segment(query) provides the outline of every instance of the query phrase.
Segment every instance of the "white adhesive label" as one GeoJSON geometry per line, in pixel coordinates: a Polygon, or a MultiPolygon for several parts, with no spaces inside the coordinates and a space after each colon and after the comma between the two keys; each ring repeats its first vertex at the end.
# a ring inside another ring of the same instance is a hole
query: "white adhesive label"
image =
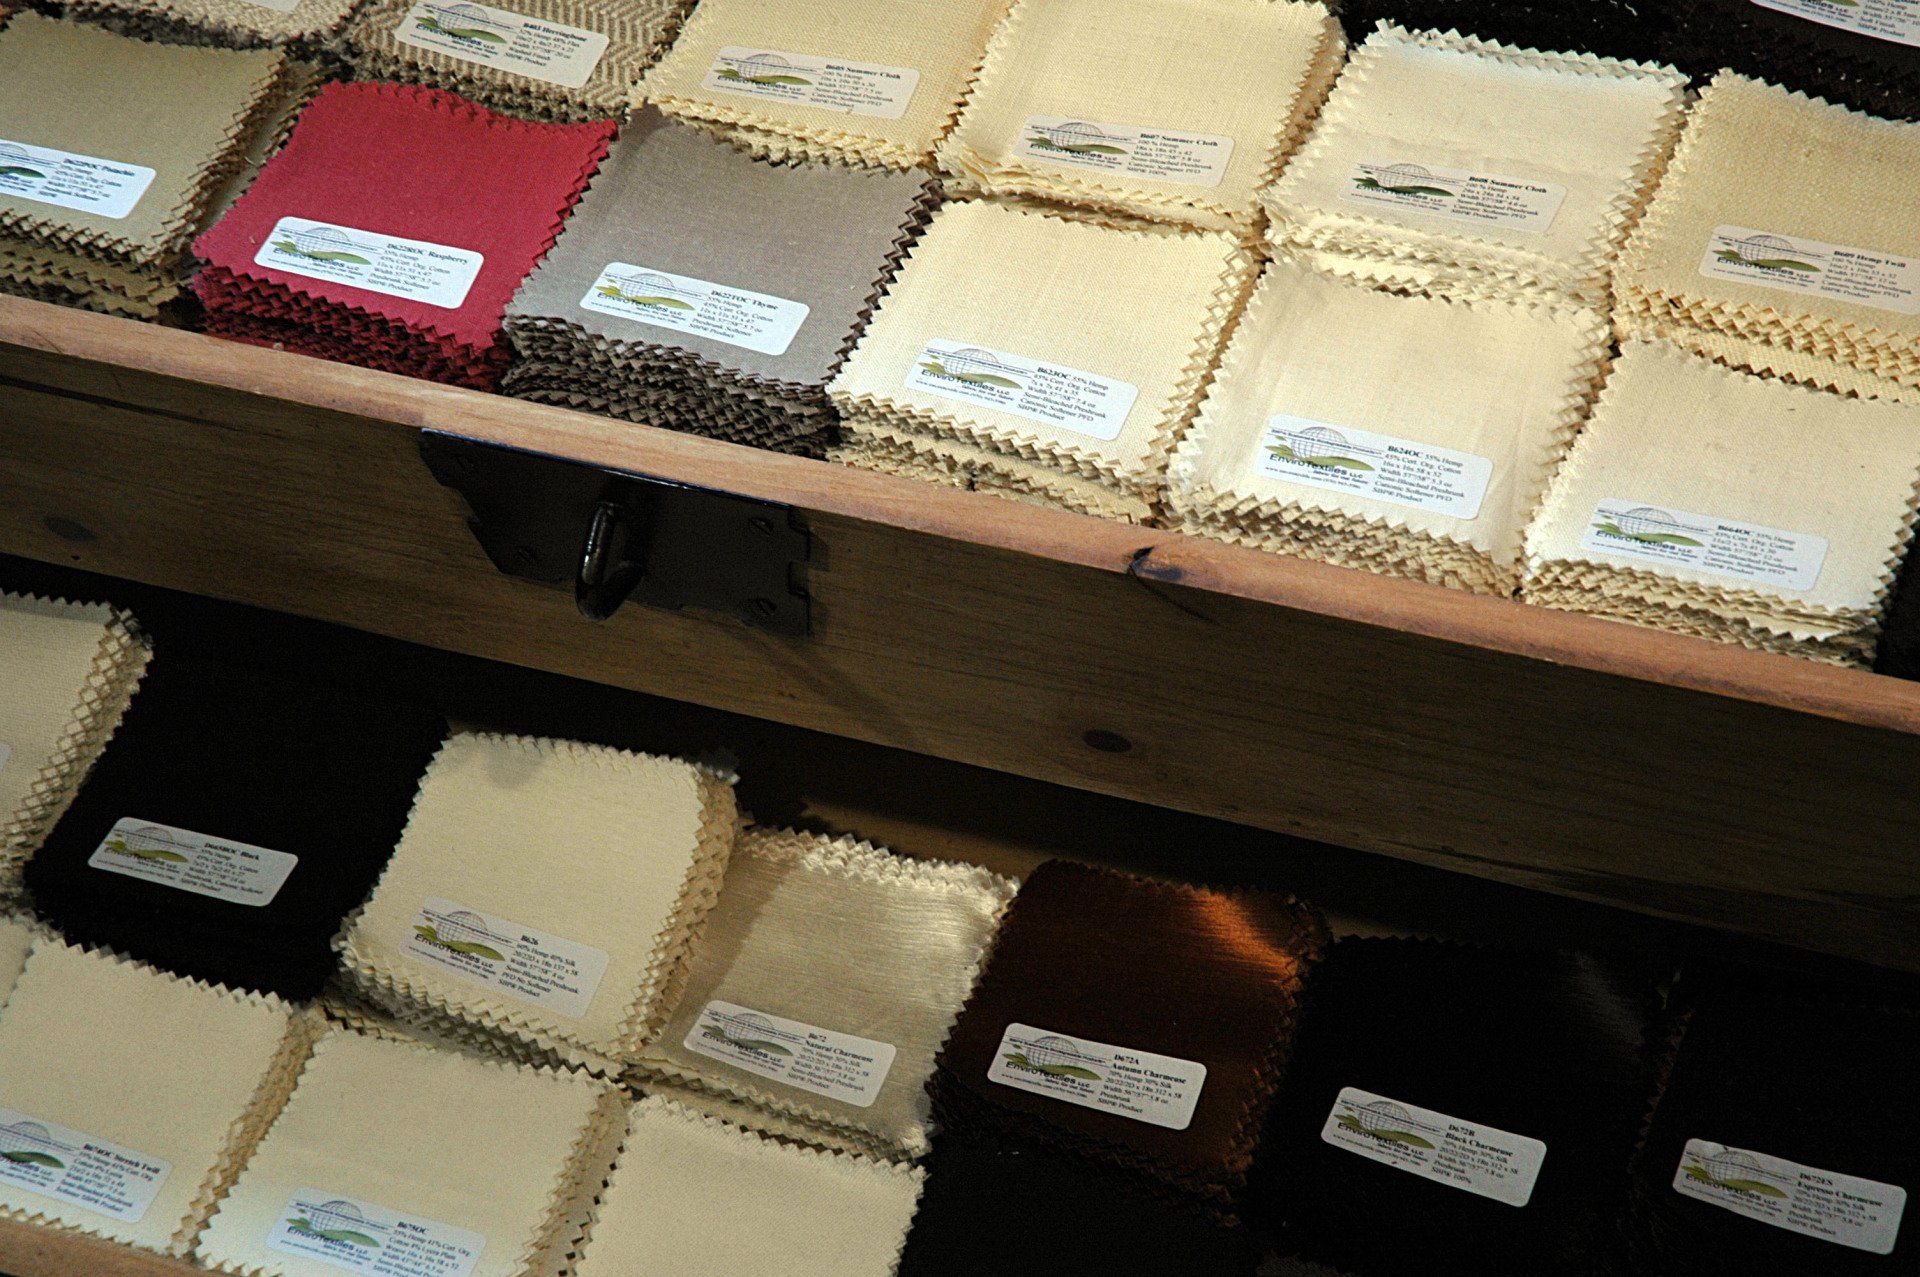
{"type": "Polygon", "coordinates": [[[371,1277],[470,1277],[486,1244],[485,1236],[467,1229],[391,1211],[374,1204],[313,1189],[303,1189],[295,1193],[267,1238],[268,1248],[292,1255],[315,1259],[346,1271],[371,1277]]]}
{"type": "Polygon", "coordinates": [[[1920,314],[1920,260],[1781,234],[1723,224],[1712,233],[1699,269],[1702,276],[1736,281],[1770,289],[1837,298],[1900,314],[1920,314]]]}
{"type": "Polygon", "coordinates": [[[469,250],[347,228],[296,217],[282,217],[254,257],[255,264],[293,274],[316,278],[452,310],[462,305],[484,262],[483,255],[469,250]]]}
{"type": "Polygon", "coordinates": [[[710,338],[770,356],[784,354],[810,312],[804,303],[621,262],[609,263],[581,301],[582,309],[710,338]]]}
{"type": "Polygon", "coordinates": [[[117,220],[130,214],[157,175],[152,168],[0,139],[0,196],[12,196],[117,220]]]}
{"type": "Polygon", "coordinates": [[[993,1082],[1173,1130],[1184,1130],[1190,1125],[1207,1075],[1206,1066],[1197,1062],[1088,1040],[1015,1023],[1008,1026],[987,1076],[993,1082]]]}
{"type": "Polygon", "coordinates": [[[10,1109],[0,1108],[0,1181],[129,1223],[141,1220],[172,1169],[169,1162],[10,1109]]]}
{"type": "Polygon", "coordinates": [[[1902,1187],[1817,1169],[1760,1153],[1694,1139],[1687,1142],[1673,1182],[1675,1192],[1793,1232],[1876,1254],[1890,1254],[1896,1243],[1907,1195],[1902,1187]]]}
{"type": "Polygon", "coordinates": [[[847,114],[897,120],[904,114],[921,77],[916,69],[848,61],[789,52],[737,46],[722,47],[702,83],[705,88],[806,106],[847,114]]]}
{"type": "Polygon", "coordinates": [[[936,339],[928,342],[907,377],[907,385],[945,397],[996,408],[1030,420],[1065,428],[1103,441],[1117,438],[1137,397],[1138,387],[1099,375],[976,346],[936,339]]]}
{"type": "Polygon", "coordinates": [[[1539,235],[1549,229],[1568,193],[1563,185],[1524,178],[1394,160],[1359,162],[1341,193],[1350,202],[1428,213],[1447,218],[1539,235]]]}
{"type": "Polygon", "coordinates": [[[1548,1149],[1542,1141],[1472,1123],[1349,1087],[1341,1091],[1322,1131],[1323,1142],[1439,1183],[1517,1207],[1527,1205],[1548,1149]]]}
{"type": "Polygon", "coordinates": [[[1615,499],[1601,500],[1581,540],[1585,549],[1683,567],[1790,590],[1808,590],[1817,582],[1829,546],[1826,538],[1615,499]]]}
{"type": "Polygon", "coordinates": [[[1039,115],[1027,117],[1015,152],[1032,159],[1198,187],[1217,187],[1225,175],[1235,142],[1229,137],[1039,115]]]}
{"type": "Polygon", "coordinates": [[[706,1005],[683,1043],[686,1049],[788,1085],[863,1108],[874,1104],[897,1053],[894,1045],[821,1028],[715,999],[706,1005]]]}
{"type": "Polygon", "coordinates": [[[405,950],[479,983],[575,1019],[585,1016],[610,961],[606,952],[439,898],[427,898],[421,908],[405,950]]]}
{"type": "Polygon", "coordinates": [[[395,39],[403,44],[445,54],[562,87],[584,87],[610,43],[608,34],[545,21],[468,0],[456,4],[419,0],[395,30],[395,39]]]}
{"type": "Polygon", "coordinates": [[[89,867],[228,902],[262,907],[272,901],[298,864],[297,855],[227,840],[133,818],[119,819],[89,859],[89,867]]]}
{"type": "Polygon", "coordinates": [[[1269,419],[1256,469],[1262,475],[1335,491],[1354,493],[1396,504],[1470,520],[1477,516],[1493,474],[1493,463],[1485,457],[1278,413],[1269,419]]]}
{"type": "Polygon", "coordinates": [[[1753,0],[1759,6],[1829,26],[1896,43],[1920,47],[1920,0],[1753,0]]]}

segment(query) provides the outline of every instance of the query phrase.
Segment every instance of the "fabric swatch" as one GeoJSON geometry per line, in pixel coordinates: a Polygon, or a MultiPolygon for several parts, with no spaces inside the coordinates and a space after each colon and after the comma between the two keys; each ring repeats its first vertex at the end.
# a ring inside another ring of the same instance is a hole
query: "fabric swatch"
{"type": "Polygon", "coordinates": [[[1710,76],[1722,67],[1880,117],[1920,121],[1920,26],[1906,6],[1827,0],[1667,0],[1664,56],[1697,75],[1710,76]]]}
{"type": "Polygon", "coordinates": [[[1905,558],[1887,606],[1883,633],[1877,647],[1874,666],[1876,672],[1911,680],[1920,680],[1920,557],[1909,552],[1905,558]]]}
{"type": "Polygon", "coordinates": [[[1383,21],[1418,30],[1452,31],[1523,48],[1554,52],[1592,53],[1606,57],[1645,61],[1664,61],[1665,8],[1673,0],[1338,0],[1337,10],[1352,40],[1363,40],[1383,21]]]}
{"type": "Polygon", "coordinates": [[[253,0],[64,0],[63,17],[94,23],[130,37],[164,43],[242,49],[278,46],[309,57],[327,52],[359,0],[276,0],[272,3],[257,3],[253,0]]]}
{"type": "Polygon", "coordinates": [[[36,939],[36,927],[32,920],[24,915],[16,916],[0,915],[0,1007],[4,1007],[5,1001],[17,981],[36,939]]]}

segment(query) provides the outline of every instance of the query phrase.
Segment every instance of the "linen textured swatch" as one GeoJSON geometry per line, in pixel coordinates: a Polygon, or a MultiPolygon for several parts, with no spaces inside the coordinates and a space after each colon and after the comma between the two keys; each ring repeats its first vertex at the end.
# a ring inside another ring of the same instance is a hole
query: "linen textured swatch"
{"type": "Polygon", "coordinates": [[[1722,67],[1880,117],[1920,121],[1920,17],[1907,5],[1874,0],[1667,0],[1666,56],[1693,73],[1708,77],[1722,67]]]}
{"type": "Polygon", "coordinates": [[[196,45],[234,49],[283,48],[302,57],[325,56],[359,0],[151,0],[65,0],[58,8],[63,17],[89,22],[130,37],[165,44],[196,45]]]}

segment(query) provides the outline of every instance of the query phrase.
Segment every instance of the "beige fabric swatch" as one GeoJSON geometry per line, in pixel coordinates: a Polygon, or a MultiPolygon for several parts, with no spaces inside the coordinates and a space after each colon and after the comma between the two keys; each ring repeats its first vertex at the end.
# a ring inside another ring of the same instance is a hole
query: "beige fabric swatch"
{"type": "Polygon", "coordinates": [[[1622,342],[1632,339],[1665,341],[1730,368],[1753,372],[1797,384],[1863,398],[1880,398],[1920,404],[1920,385],[1910,385],[1857,367],[1848,362],[1728,332],[1620,308],[1614,314],[1615,332],[1622,342]]]}
{"type": "Polygon", "coordinates": [[[182,44],[201,44],[232,48],[296,46],[314,54],[338,32],[357,0],[296,0],[284,8],[242,0],[66,0],[65,16],[100,24],[125,35],[182,44]]]}
{"type": "Polygon", "coordinates": [[[926,1176],[922,1170],[861,1157],[790,1146],[696,1113],[666,1098],[649,1097],[632,1109],[625,1149],[607,1190],[577,1277],[628,1277],[653,1273],[692,1277],[779,1273],[786,1277],[891,1277],[926,1176]]]}
{"type": "Polygon", "coordinates": [[[0,916],[0,1008],[4,1008],[5,1002],[23,970],[37,934],[34,923],[26,916],[0,916]]]}
{"type": "Polygon", "coordinates": [[[830,455],[841,463],[1003,497],[1129,523],[1144,524],[1155,515],[1155,505],[1148,496],[1012,454],[996,451],[915,429],[899,420],[862,416],[842,422],[842,444],[830,455]]]}

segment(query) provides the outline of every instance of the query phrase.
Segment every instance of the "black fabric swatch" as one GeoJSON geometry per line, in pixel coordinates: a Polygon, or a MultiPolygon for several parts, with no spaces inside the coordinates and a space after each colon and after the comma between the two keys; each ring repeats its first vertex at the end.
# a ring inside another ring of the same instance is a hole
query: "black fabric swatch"
{"type": "Polygon", "coordinates": [[[1899,574],[1877,649],[1874,668],[1876,672],[1910,680],[1920,680],[1920,540],[1909,549],[1899,574]]]}
{"type": "Polygon", "coordinates": [[[945,1133],[935,1138],[927,1166],[928,1177],[898,1270],[898,1277],[979,1277],[983,1274],[1034,1273],[1054,1277],[1203,1277],[1252,1277],[1259,1265],[1262,1251],[1246,1231],[1212,1224],[1077,1161],[1032,1144],[999,1138],[945,1133]]]}
{"type": "Polygon", "coordinates": [[[1616,968],[1582,955],[1507,953],[1449,944],[1364,939],[1339,943],[1312,977],[1294,1060],[1256,1159],[1248,1219],[1274,1232],[1283,1250],[1360,1275],[1468,1271],[1480,1277],[1560,1277],[1607,1272],[1630,1156],[1653,1086],[1647,1042],[1658,986],[1648,973],[1616,968]],[[1321,1136],[1343,1088],[1350,1088],[1545,1143],[1546,1152],[1529,1200],[1519,1207],[1427,1179],[1325,1142],[1321,1136]]]}
{"type": "MultiPolygon", "coordinates": [[[[1758,5],[1751,0],[1671,0],[1666,57],[1701,81],[1724,68],[1887,119],[1920,120],[1920,48],[1847,30],[1758,5]]],[[[1832,12],[1839,17],[1858,10],[1837,5],[1832,12]]]]}
{"type": "Polygon", "coordinates": [[[367,699],[338,687],[201,658],[174,649],[155,659],[140,693],[88,782],[25,869],[26,882],[38,911],[74,941],[116,949],[184,975],[304,1001],[316,995],[335,964],[330,945],[346,914],[361,903],[398,841],[422,773],[447,728],[437,712],[390,698],[367,699]],[[296,855],[300,861],[266,905],[228,901],[88,866],[88,862],[123,818],[296,855]]]}
{"type": "Polygon", "coordinates": [[[1344,0],[1338,12],[1351,42],[1359,43],[1384,19],[1412,30],[1450,31],[1546,52],[1581,53],[1637,61],[1663,61],[1660,8],[1667,0],[1344,0]]]}

